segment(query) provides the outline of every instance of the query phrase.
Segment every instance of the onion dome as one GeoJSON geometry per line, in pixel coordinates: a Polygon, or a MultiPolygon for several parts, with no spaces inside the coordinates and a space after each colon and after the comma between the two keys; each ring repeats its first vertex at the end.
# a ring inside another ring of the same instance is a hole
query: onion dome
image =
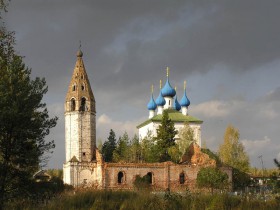
{"type": "Polygon", "coordinates": [[[78,50],[77,55],[77,57],[82,57],[83,56],[83,52],[80,50],[78,50]]]}
{"type": "Polygon", "coordinates": [[[177,97],[176,95],[174,102],[173,107],[174,105],[174,107],[178,112],[181,108],[181,105],[179,103],[177,99],[177,97]]]}
{"type": "Polygon", "coordinates": [[[180,105],[183,107],[184,106],[188,107],[190,105],[190,101],[187,96],[186,93],[186,80],[184,83],[184,94],[180,102],[180,105]]]}
{"type": "MultiPolygon", "coordinates": [[[[159,95],[156,100],[157,107],[158,106],[163,106],[167,103],[166,102],[163,96],[162,95],[161,90],[159,93],[159,95]]],[[[160,90],[162,88],[162,82],[160,79],[160,90]]]]}
{"type": "Polygon", "coordinates": [[[169,69],[167,66],[167,79],[165,85],[162,89],[161,92],[163,97],[174,97],[176,94],[176,92],[174,88],[173,89],[169,82],[169,69]]]}
{"type": "Polygon", "coordinates": [[[157,107],[157,105],[154,100],[153,95],[153,85],[152,87],[152,92],[150,100],[148,104],[147,105],[148,110],[155,110],[157,107]]]}

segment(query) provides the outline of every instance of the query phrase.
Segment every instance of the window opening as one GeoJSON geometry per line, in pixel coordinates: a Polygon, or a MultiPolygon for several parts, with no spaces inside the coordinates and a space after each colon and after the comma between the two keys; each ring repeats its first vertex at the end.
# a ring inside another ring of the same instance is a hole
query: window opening
{"type": "Polygon", "coordinates": [[[179,175],[179,178],[180,184],[184,184],[185,180],[185,176],[183,172],[179,175]]]}
{"type": "Polygon", "coordinates": [[[152,177],[153,179],[152,175],[153,176],[151,172],[148,172],[147,175],[147,179],[150,184],[152,184],[152,177]]]}
{"type": "Polygon", "coordinates": [[[71,111],[75,111],[75,99],[71,99],[71,111]]]}
{"type": "Polygon", "coordinates": [[[84,84],[83,86],[82,84],[81,89],[84,90],[85,88],[84,84]]]}
{"type": "Polygon", "coordinates": [[[119,172],[118,175],[118,182],[119,184],[123,183],[124,176],[123,172],[119,172]]]}
{"type": "Polygon", "coordinates": [[[86,99],[83,97],[81,101],[80,111],[85,111],[86,105],[86,99]]]}
{"type": "Polygon", "coordinates": [[[85,154],[87,153],[83,152],[83,156],[87,155],[85,154]]]}
{"type": "Polygon", "coordinates": [[[75,84],[72,88],[72,91],[75,91],[76,90],[76,86],[75,84]]]}

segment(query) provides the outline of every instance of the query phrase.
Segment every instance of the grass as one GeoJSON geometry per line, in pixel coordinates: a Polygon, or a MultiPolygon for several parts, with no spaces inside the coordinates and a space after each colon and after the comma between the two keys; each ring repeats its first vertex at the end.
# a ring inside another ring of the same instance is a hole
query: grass
{"type": "Polygon", "coordinates": [[[146,191],[137,192],[125,191],[107,191],[89,190],[87,191],[80,191],[76,192],[72,191],[61,195],[48,202],[47,204],[36,204],[29,202],[21,202],[10,204],[6,209],[29,209],[31,210],[36,209],[51,210],[55,209],[64,210],[101,210],[99,209],[106,210],[150,210],[155,209],[159,210],[172,209],[197,210],[195,209],[204,210],[202,209],[212,210],[216,209],[223,210],[255,209],[256,210],[260,209],[271,210],[280,209],[280,200],[274,199],[267,201],[245,197],[232,196],[225,194],[217,194],[213,195],[205,194],[194,194],[186,193],[182,194],[174,193],[150,193],[146,191]]]}

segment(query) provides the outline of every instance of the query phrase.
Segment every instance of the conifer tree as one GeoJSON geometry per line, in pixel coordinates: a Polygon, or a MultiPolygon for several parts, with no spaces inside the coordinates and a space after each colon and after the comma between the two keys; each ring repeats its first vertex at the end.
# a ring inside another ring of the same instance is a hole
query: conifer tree
{"type": "MultiPolygon", "coordinates": [[[[46,142],[45,138],[49,133],[51,128],[56,126],[57,118],[50,118],[45,103],[41,102],[43,97],[47,92],[46,82],[44,78],[39,78],[31,79],[31,70],[26,67],[23,62],[22,57],[14,53],[14,33],[7,31],[5,27],[1,26],[0,29],[0,209],[3,208],[4,201],[21,197],[26,197],[32,193],[31,189],[32,183],[32,176],[42,162],[46,157],[46,153],[51,151],[54,147],[54,141],[46,142]]],[[[6,0],[0,2],[0,10],[6,7],[6,0]]]]}
{"type": "Polygon", "coordinates": [[[113,159],[113,153],[116,148],[116,137],[115,133],[111,128],[110,130],[109,136],[107,140],[107,141],[104,142],[102,147],[102,151],[103,159],[107,162],[111,162],[113,159]]]}
{"type": "Polygon", "coordinates": [[[121,162],[119,161],[126,162],[130,162],[129,158],[130,152],[129,138],[127,132],[125,132],[122,137],[119,137],[118,145],[117,146],[113,153],[113,162],[121,162]]]}
{"type": "Polygon", "coordinates": [[[167,110],[164,110],[162,117],[161,123],[158,128],[157,131],[157,137],[155,137],[157,148],[158,160],[161,162],[168,161],[172,159],[168,153],[168,149],[173,146],[175,145],[175,136],[178,132],[175,129],[174,123],[169,118],[167,110]]]}

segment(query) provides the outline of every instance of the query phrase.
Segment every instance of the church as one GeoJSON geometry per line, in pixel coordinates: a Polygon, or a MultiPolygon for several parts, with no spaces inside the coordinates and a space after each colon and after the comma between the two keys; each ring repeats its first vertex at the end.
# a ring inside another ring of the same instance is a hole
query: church
{"type": "MultiPolygon", "coordinates": [[[[176,129],[181,128],[186,121],[194,131],[196,144],[192,144],[190,148],[184,164],[176,164],[170,161],[157,163],[117,163],[105,162],[102,157],[96,146],[96,102],[85,67],[83,60],[83,54],[80,49],[77,53],[76,62],[65,100],[65,140],[66,158],[63,167],[63,177],[64,183],[77,187],[90,187],[98,189],[123,189],[130,190],[134,189],[133,183],[137,176],[148,176],[150,185],[153,190],[161,190],[182,191],[195,189],[195,183],[197,174],[201,167],[210,166],[215,166],[216,162],[200,150],[201,140],[201,127],[202,121],[188,115],[188,109],[190,102],[186,94],[186,85],[184,88],[184,94],[179,104],[176,94],[176,90],[171,87],[169,80],[169,72],[167,68],[167,80],[164,87],[160,91],[159,96],[155,101],[152,93],[150,102],[147,107],[149,111],[149,119],[136,127],[139,129],[139,139],[144,138],[149,130],[155,134],[156,129],[160,122],[163,110],[167,110],[170,118],[174,122],[176,129]]],[[[231,169],[226,167],[219,168],[229,175],[229,181],[231,181],[232,173],[231,169]]]]}
{"type": "MultiPolygon", "coordinates": [[[[169,119],[173,122],[176,130],[178,131],[184,127],[185,123],[187,123],[193,131],[196,144],[201,147],[201,125],[203,121],[189,115],[188,110],[190,105],[190,101],[186,93],[186,80],[184,83],[184,93],[179,104],[177,97],[176,88],[174,89],[171,85],[169,81],[169,69],[167,66],[167,76],[166,83],[162,89],[162,83],[160,79],[160,89],[159,94],[156,100],[154,100],[153,93],[153,85],[152,90],[150,101],[147,105],[149,112],[149,119],[137,126],[139,133],[139,140],[143,139],[150,132],[152,136],[156,136],[157,129],[161,122],[162,116],[164,110],[168,112],[169,119]]],[[[175,136],[175,140],[178,141],[180,140],[178,134],[175,136]]]]}

